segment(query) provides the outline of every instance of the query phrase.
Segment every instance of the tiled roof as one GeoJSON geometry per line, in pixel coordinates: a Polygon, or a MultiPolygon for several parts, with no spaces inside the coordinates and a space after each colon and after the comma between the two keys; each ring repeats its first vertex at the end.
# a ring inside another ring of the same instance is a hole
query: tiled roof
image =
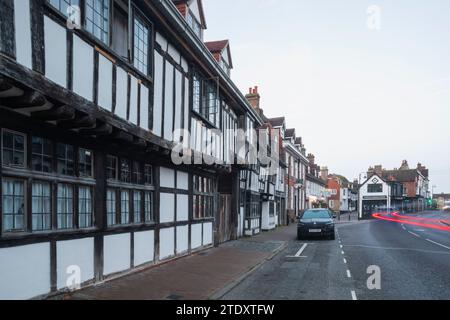
{"type": "Polygon", "coordinates": [[[415,181],[417,176],[418,176],[418,171],[415,169],[411,169],[407,170],[384,170],[382,173],[382,178],[387,180],[391,182],[392,178],[396,181],[401,182],[413,182],[415,181]]]}
{"type": "Polygon", "coordinates": [[[279,127],[283,126],[283,125],[285,122],[285,117],[276,117],[278,118],[273,118],[269,119],[269,121],[273,127],[279,127]]]}
{"type": "Polygon", "coordinates": [[[285,133],[285,137],[294,137],[295,135],[295,129],[287,129],[285,133]]]}

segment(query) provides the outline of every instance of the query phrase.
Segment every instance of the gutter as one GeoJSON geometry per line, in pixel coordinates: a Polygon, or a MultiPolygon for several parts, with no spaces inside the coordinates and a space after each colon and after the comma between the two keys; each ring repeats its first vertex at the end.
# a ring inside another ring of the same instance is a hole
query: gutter
{"type": "Polygon", "coordinates": [[[242,93],[224,71],[219,66],[211,53],[200,39],[195,35],[179,12],[178,10],[171,0],[152,0],[155,6],[161,9],[161,13],[168,19],[181,34],[183,38],[206,58],[206,62],[211,69],[217,73],[226,86],[234,95],[236,99],[255,119],[258,125],[262,125],[264,122],[260,116],[253,108],[242,93]]]}

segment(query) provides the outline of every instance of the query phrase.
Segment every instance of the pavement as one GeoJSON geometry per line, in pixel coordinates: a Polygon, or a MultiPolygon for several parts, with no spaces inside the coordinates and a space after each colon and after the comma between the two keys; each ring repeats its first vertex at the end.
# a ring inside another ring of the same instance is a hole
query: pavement
{"type": "Polygon", "coordinates": [[[72,293],[68,293],[55,299],[96,300],[195,300],[218,299],[234,287],[253,271],[285,247],[295,234],[295,224],[288,227],[282,227],[270,232],[265,232],[255,237],[242,239],[226,243],[217,248],[213,248],[154,267],[95,285],[72,293]]]}

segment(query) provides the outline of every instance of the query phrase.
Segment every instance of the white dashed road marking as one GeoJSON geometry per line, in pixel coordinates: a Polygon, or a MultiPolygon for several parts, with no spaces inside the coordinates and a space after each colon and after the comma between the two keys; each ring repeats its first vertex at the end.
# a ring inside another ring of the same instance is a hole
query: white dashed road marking
{"type": "Polygon", "coordinates": [[[413,232],[409,231],[408,230],[409,233],[416,237],[420,238],[421,237],[417,234],[413,232]]]}
{"type": "Polygon", "coordinates": [[[303,245],[296,254],[295,256],[287,256],[290,258],[306,258],[305,256],[301,256],[301,255],[308,245],[309,244],[304,243],[306,244],[303,244],[303,245]]]}
{"type": "Polygon", "coordinates": [[[355,291],[351,291],[352,299],[352,300],[356,301],[357,299],[356,292],[355,291]]]}
{"type": "Polygon", "coordinates": [[[350,270],[347,270],[347,277],[350,278],[351,278],[351,275],[350,270]]]}
{"type": "Polygon", "coordinates": [[[343,262],[344,260],[344,264],[347,264],[347,261],[344,257],[343,262]]]}
{"type": "Polygon", "coordinates": [[[444,245],[429,239],[426,239],[426,241],[430,242],[437,245],[450,250],[450,247],[444,245]]]}

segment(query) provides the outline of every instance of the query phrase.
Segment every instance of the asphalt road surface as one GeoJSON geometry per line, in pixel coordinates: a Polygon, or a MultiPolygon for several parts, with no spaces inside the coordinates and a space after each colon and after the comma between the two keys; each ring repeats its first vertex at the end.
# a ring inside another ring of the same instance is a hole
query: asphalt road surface
{"type": "MultiPolygon", "coordinates": [[[[224,299],[315,300],[354,300],[439,299],[450,300],[450,232],[432,229],[389,221],[371,220],[337,225],[338,238],[334,241],[321,240],[297,241],[294,227],[288,231],[292,234],[292,240],[287,248],[265,264],[223,297],[224,299]]],[[[423,217],[449,219],[449,214],[439,213],[423,217]]]]}

